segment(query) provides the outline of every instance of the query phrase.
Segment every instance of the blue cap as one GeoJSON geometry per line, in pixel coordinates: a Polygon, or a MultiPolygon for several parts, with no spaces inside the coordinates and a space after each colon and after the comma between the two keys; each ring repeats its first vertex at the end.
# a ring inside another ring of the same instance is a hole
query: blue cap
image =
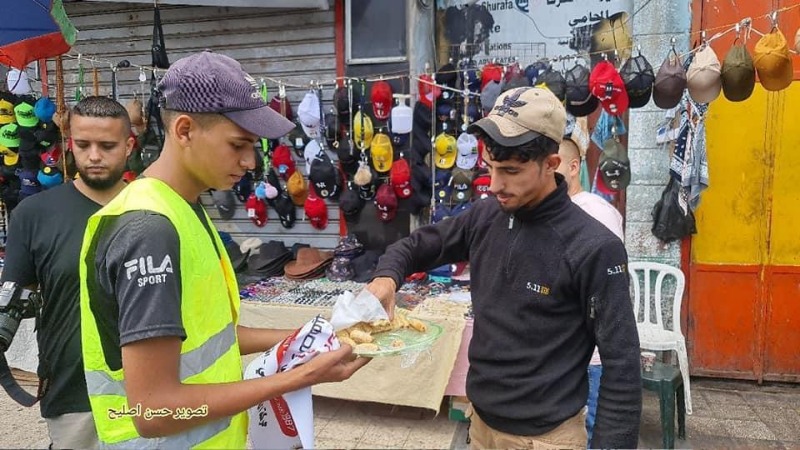
{"type": "Polygon", "coordinates": [[[51,167],[45,167],[40,170],[37,176],[37,180],[41,185],[43,189],[48,189],[59,185],[63,183],[63,176],[60,170],[51,167]]]}
{"type": "Polygon", "coordinates": [[[56,106],[49,97],[43,97],[36,101],[34,108],[34,113],[37,118],[42,122],[50,122],[52,119],[56,111],[56,106]]]}

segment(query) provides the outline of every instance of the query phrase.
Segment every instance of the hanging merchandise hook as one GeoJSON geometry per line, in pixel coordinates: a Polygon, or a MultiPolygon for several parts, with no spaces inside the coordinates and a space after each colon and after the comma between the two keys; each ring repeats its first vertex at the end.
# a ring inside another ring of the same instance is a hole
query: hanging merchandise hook
{"type": "Polygon", "coordinates": [[[772,29],[771,31],[778,29],[778,21],[777,19],[778,11],[773,11],[770,16],[771,21],[772,25],[772,29]]]}
{"type": "Polygon", "coordinates": [[[642,56],[641,44],[637,44],[636,47],[638,56],[642,56]]]}
{"type": "Polygon", "coordinates": [[[78,86],[75,93],[75,101],[78,102],[83,98],[84,78],[84,69],[82,59],[82,55],[80,52],[78,55],[78,86]]]}

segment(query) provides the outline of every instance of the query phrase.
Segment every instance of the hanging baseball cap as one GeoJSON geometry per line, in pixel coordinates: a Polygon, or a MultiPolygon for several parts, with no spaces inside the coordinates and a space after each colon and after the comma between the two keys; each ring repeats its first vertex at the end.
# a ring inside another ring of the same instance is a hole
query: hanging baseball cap
{"type": "Polygon", "coordinates": [[[351,182],[348,182],[339,198],[339,202],[340,208],[344,214],[346,221],[353,223],[357,223],[362,209],[364,205],[364,200],[360,198],[357,192],[354,188],[351,182]]]}
{"type": "Polygon", "coordinates": [[[18,148],[21,142],[19,134],[19,128],[17,124],[13,123],[10,123],[0,127],[0,145],[7,148],[18,148]]]}
{"type": "Polygon", "coordinates": [[[683,95],[683,92],[687,85],[687,77],[679,57],[673,50],[663,62],[658,71],[654,83],[652,96],[654,102],[659,108],[666,109],[670,109],[678,105],[683,95]]]}
{"type": "Polygon", "coordinates": [[[720,73],[721,66],[718,58],[711,46],[705,45],[701,50],[697,52],[689,66],[686,73],[687,81],[687,88],[691,97],[695,102],[702,103],[709,103],[718,97],[722,88],[720,73]]]}
{"type": "Polygon", "coordinates": [[[378,189],[375,198],[375,203],[378,219],[384,222],[390,222],[396,217],[398,202],[396,195],[392,187],[387,184],[383,184],[378,189]]]}
{"type": "Polygon", "coordinates": [[[41,121],[33,133],[36,143],[45,149],[56,143],[59,136],[59,131],[56,125],[51,121],[47,122],[41,121]]]}
{"type": "Polygon", "coordinates": [[[551,69],[550,63],[546,60],[539,60],[527,66],[524,70],[524,74],[528,80],[530,86],[534,86],[538,84],[538,77],[542,74],[551,69]]]}
{"type": "Polygon", "coordinates": [[[286,188],[293,202],[297,206],[303,206],[309,194],[309,190],[304,177],[299,171],[295,171],[293,175],[290,176],[286,184],[286,188]]]}
{"type": "Polygon", "coordinates": [[[613,138],[610,138],[604,144],[599,163],[599,168],[602,179],[606,187],[615,192],[623,190],[629,185],[631,177],[630,168],[630,162],[628,158],[627,151],[620,142],[613,138]]]}
{"type": "Polygon", "coordinates": [[[313,227],[320,230],[324,230],[327,226],[328,222],[328,209],[325,201],[316,195],[312,190],[305,201],[304,206],[305,214],[313,227]]]}
{"type": "Polygon", "coordinates": [[[434,196],[436,201],[441,202],[449,202],[452,194],[452,172],[448,170],[437,170],[434,177],[434,196]]]}
{"type": "Polygon", "coordinates": [[[440,67],[435,76],[437,84],[455,89],[457,86],[458,79],[458,75],[455,66],[451,63],[447,63],[440,67]]]}
{"type": "Polygon", "coordinates": [[[257,136],[275,139],[287,134],[293,127],[292,123],[270,108],[259,93],[257,82],[243,70],[239,62],[227,56],[209,51],[203,51],[180,59],[172,64],[157,86],[163,97],[165,109],[193,113],[220,113],[243,129],[257,136]]]}
{"type": "Polygon", "coordinates": [[[484,113],[488,114],[500,95],[501,93],[501,88],[499,82],[491,81],[485,85],[481,93],[480,100],[481,98],[481,103],[484,113]]]}
{"type": "Polygon", "coordinates": [[[472,187],[474,196],[479,199],[483,199],[488,197],[492,195],[489,189],[490,188],[491,180],[490,176],[487,174],[479,174],[472,182],[472,187]]]}
{"type": "Polygon", "coordinates": [[[383,121],[387,120],[389,118],[392,107],[392,94],[393,94],[391,86],[387,81],[381,80],[372,83],[370,96],[374,115],[376,119],[383,121]]]}
{"type": "Polygon", "coordinates": [[[281,98],[280,96],[276,95],[271,99],[269,103],[269,107],[290,121],[294,121],[294,116],[293,111],[291,105],[286,97],[281,98]]]}
{"type": "Polygon", "coordinates": [[[472,183],[474,175],[473,171],[457,168],[452,171],[452,188],[453,188],[451,200],[453,204],[468,202],[471,197],[472,183]]]}
{"type": "Polygon", "coordinates": [[[744,45],[734,43],[726,55],[722,64],[721,71],[721,81],[723,94],[729,101],[736,102],[744,101],[751,96],[755,86],[755,69],[753,60],[748,50],[744,45]]]}
{"type": "Polygon", "coordinates": [[[56,106],[53,102],[49,97],[40,97],[36,102],[34,106],[34,113],[39,120],[43,122],[48,122],[52,121],[52,118],[56,111],[56,106]]]}
{"type": "Polygon", "coordinates": [[[307,175],[311,173],[311,167],[314,160],[319,154],[323,152],[319,144],[316,140],[310,140],[306,146],[304,152],[304,156],[306,171],[307,175]]]}
{"type": "Polygon", "coordinates": [[[441,95],[441,91],[440,87],[436,85],[432,77],[427,74],[422,74],[419,78],[418,87],[419,99],[429,110],[432,106],[433,100],[441,95]]]}
{"type": "Polygon", "coordinates": [[[278,145],[273,151],[272,159],[271,163],[278,173],[284,180],[288,180],[295,172],[295,163],[292,157],[290,149],[285,145],[278,145]]]}
{"type": "Polygon", "coordinates": [[[589,86],[589,82],[590,70],[585,66],[578,64],[565,73],[565,90],[566,110],[575,117],[582,117],[587,116],[595,111],[599,105],[599,101],[596,97],[592,95],[589,86]]]}
{"type": "Polygon", "coordinates": [[[566,97],[566,81],[563,75],[559,71],[550,69],[539,75],[537,82],[537,86],[543,86],[550,90],[558,99],[558,100],[563,102],[566,97]]]}
{"type": "Polygon", "coordinates": [[[612,63],[608,61],[600,61],[591,72],[589,80],[590,89],[593,95],[598,98],[603,109],[610,114],[616,116],[621,116],[628,109],[629,105],[628,95],[621,77],[619,73],[612,63]]]}
{"type": "Polygon", "coordinates": [[[481,91],[490,81],[494,81],[500,83],[502,79],[503,75],[503,71],[502,66],[495,63],[487,63],[481,71],[481,91]]]}
{"type": "Polygon", "coordinates": [[[226,220],[232,219],[235,213],[236,205],[235,193],[231,190],[216,190],[211,193],[215,207],[216,207],[221,219],[226,220]]]}
{"type": "Polygon", "coordinates": [[[302,127],[298,121],[292,130],[288,133],[287,139],[291,147],[299,157],[302,157],[302,153],[306,145],[312,140],[304,132],[302,127]]]}
{"type": "Polygon", "coordinates": [[[275,209],[279,216],[281,224],[284,228],[288,229],[293,228],[296,218],[295,206],[287,192],[281,192],[275,201],[275,209]]]}
{"type": "Polygon", "coordinates": [[[364,114],[359,110],[354,116],[353,121],[353,131],[352,135],[354,142],[359,149],[366,149],[370,147],[373,138],[374,132],[373,124],[371,119],[368,115],[364,114]]]}
{"type": "Polygon", "coordinates": [[[6,125],[4,124],[14,123],[16,120],[13,103],[5,99],[0,99],[0,125],[6,125]]]}
{"type": "Polygon", "coordinates": [[[40,155],[42,162],[45,166],[54,167],[58,165],[60,161],[62,154],[62,149],[60,145],[54,145],[46,151],[40,155]]]}
{"type": "Polygon", "coordinates": [[[457,141],[452,135],[442,132],[436,137],[434,143],[435,153],[435,167],[442,169],[449,169],[453,167],[458,154],[457,147],[457,141]]]}
{"type": "Polygon", "coordinates": [[[321,198],[337,198],[340,189],[338,172],[331,160],[325,152],[321,152],[313,161],[311,165],[311,171],[309,176],[309,180],[315,191],[321,198]]]}
{"type": "MultiPolygon", "coordinates": [[[[10,148],[6,148],[5,151],[0,152],[3,156],[3,162],[4,166],[8,167],[12,167],[16,166],[19,162],[19,155],[17,149],[10,148]]],[[[0,149],[4,149],[1,145],[0,149]]]]}
{"type": "Polygon", "coordinates": [[[654,71],[651,65],[643,55],[640,54],[627,60],[620,70],[620,75],[624,83],[629,99],[629,106],[631,109],[644,107],[650,100],[655,79],[654,71]]]}
{"type": "Polygon", "coordinates": [[[513,147],[529,142],[542,134],[558,143],[562,140],[566,122],[566,111],[563,105],[553,93],[547,89],[536,87],[529,87],[507,91],[496,102],[489,115],[469,126],[466,132],[473,133],[481,131],[503,146],[513,147]]]}
{"type": "Polygon", "coordinates": [[[248,218],[258,227],[263,227],[267,222],[267,217],[266,204],[255,196],[255,194],[250,194],[245,202],[245,206],[248,218]]]}
{"type": "Polygon", "coordinates": [[[48,189],[59,185],[63,183],[63,174],[58,170],[52,167],[47,167],[47,166],[39,170],[37,175],[37,179],[42,187],[45,189],[48,189]]]}
{"type": "Polygon", "coordinates": [[[35,194],[41,192],[42,187],[37,178],[38,170],[26,169],[22,169],[18,171],[18,175],[20,182],[19,200],[21,201],[25,198],[35,194]]]}
{"type": "Polygon", "coordinates": [[[772,91],[779,91],[786,88],[791,84],[793,77],[793,69],[791,56],[789,53],[788,45],[784,35],[779,29],[774,28],[771,32],[761,37],[755,46],[753,56],[754,65],[761,83],[765,90],[772,91]]]}
{"type": "MultiPolygon", "coordinates": [[[[347,87],[343,86],[339,86],[334,92],[333,103],[340,120],[346,121],[350,114],[351,109],[350,104],[349,95],[347,87]]],[[[356,96],[356,92],[354,89],[353,95],[356,96]]]]}
{"type": "Polygon", "coordinates": [[[34,106],[26,102],[22,102],[14,107],[15,117],[16,115],[17,124],[22,127],[27,127],[31,128],[38,125],[39,121],[34,112],[34,106]]]}
{"type": "Polygon", "coordinates": [[[401,199],[408,199],[413,193],[413,189],[411,183],[411,172],[410,167],[405,158],[400,158],[392,164],[390,175],[390,182],[394,190],[397,197],[401,199]]]}
{"type": "Polygon", "coordinates": [[[335,147],[334,145],[338,159],[344,172],[349,175],[354,175],[358,169],[359,153],[354,147],[352,140],[351,140],[348,135],[343,139],[339,140],[335,147]]]}
{"type": "Polygon", "coordinates": [[[377,172],[382,173],[387,172],[391,170],[394,155],[391,140],[388,135],[381,133],[376,133],[372,141],[370,149],[372,162],[373,166],[377,172]]]}
{"type": "Polygon", "coordinates": [[[478,139],[473,135],[465,132],[460,134],[457,140],[458,155],[456,161],[456,165],[458,168],[470,170],[476,165],[479,155],[478,150],[478,139]]]}
{"type": "Polygon", "coordinates": [[[26,71],[14,68],[10,68],[7,73],[7,83],[8,91],[16,95],[25,95],[31,93],[31,89],[26,71]]]}
{"type": "Polygon", "coordinates": [[[321,113],[319,99],[315,93],[309,90],[305,95],[298,108],[298,120],[304,132],[309,138],[314,139],[320,137],[321,133],[320,128],[321,113]]]}

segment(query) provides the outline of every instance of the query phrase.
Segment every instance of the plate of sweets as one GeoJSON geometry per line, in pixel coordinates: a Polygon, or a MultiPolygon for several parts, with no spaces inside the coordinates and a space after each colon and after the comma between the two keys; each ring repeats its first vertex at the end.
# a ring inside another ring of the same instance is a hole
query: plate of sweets
{"type": "Polygon", "coordinates": [[[430,321],[409,317],[406,309],[396,308],[393,320],[379,320],[372,322],[360,322],[348,328],[335,332],[340,342],[351,345],[355,354],[365,357],[378,357],[393,356],[422,351],[428,349],[441,335],[444,329],[439,325],[430,321]]]}

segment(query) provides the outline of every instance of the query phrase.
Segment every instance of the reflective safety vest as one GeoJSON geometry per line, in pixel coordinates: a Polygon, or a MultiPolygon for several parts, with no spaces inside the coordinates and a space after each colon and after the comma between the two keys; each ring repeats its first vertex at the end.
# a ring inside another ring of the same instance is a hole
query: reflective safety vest
{"type": "MultiPolygon", "coordinates": [[[[80,297],[82,348],[86,381],[93,415],[101,445],[105,447],[132,448],[246,448],[247,412],[205,424],[176,435],[152,439],[142,438],[135,429],[132,414],[119,416],[116,412],[136,410],[136,405],[129,405],[126,394],[123,369],[111,370],[107,364],[96,320],[91,307],[93,299],[87,288],[87,274],[95,271],[96,232],[102,220],[136,210],[149,210],[167,217],[175,228],[180,239],[181,315],[187,338],[182,342],[180,360],[180,381],[185,384],[203,384],[235,382],[242,380],[242,364],[236,332],[239,313],[239,295],[234,272],[226,251],[217,233],[213,232],[213,245],[208,245],[209,233],[189,203],[163,182],[152,178],[144,178],[132,182],[118,196],[89,219],[81,251],[80,268],[81,292],[80,297]]],[[[149,262],[142,258],[139,268],[142,276],[148,276],[148,270],[159,271],[161,276],[173,276],[172,262],[149,262]]]]}

